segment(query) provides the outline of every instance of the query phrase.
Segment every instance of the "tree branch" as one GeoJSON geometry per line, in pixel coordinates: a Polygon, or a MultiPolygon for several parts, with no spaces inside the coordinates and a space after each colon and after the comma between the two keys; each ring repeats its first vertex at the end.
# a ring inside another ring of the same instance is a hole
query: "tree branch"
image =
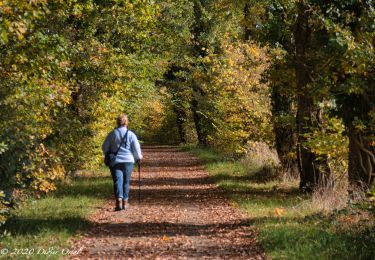
{"type": "Polygon", "coordinates": [[[361,136],[359,136],[359,141],[355,139],[355,141],[360,149],[364,152],[367,153],[372,160],[372,162],[375,166],[375,156],[370,150],[366,149],[364,145],[363,146],[363,142],[361,136]]]}
{"type": "Polygon", "coordinates": [[[361,152],[361,150],[358,150],[359,162],[362,169],[365,174],[367,175],[369,174],[363,163],[363,158],[361,152]]]}

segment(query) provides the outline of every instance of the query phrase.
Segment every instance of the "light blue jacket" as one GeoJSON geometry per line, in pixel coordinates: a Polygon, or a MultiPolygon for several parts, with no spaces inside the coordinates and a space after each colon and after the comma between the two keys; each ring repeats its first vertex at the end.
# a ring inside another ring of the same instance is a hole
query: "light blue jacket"
{"type": "MultiPolygon", "coordinates": [[[[129,129],[126,140],[123,141],[116,157],[115,163],[123,163],[128,162],[133,163],[137,160],[143,158],[141,151],[140,145],[136,135],[131,131],[129,129]],[[124,146],[126,142],[126,147],[124,146]]],[[[102,146],[102,150],[104,154],[109,151],[112,153],[116,152],[119,146],[122,139],[127,131],[127,127],[119,127],[109,133],[104,142],[102,146]]]]}

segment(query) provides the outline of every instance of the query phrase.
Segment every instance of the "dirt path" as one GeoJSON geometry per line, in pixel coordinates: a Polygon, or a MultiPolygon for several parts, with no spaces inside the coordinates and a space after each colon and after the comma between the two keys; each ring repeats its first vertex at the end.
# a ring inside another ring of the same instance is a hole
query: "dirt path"
{"type": "Polygon", "coordinates": [[[129,210],[118,212],[113,212],[113,201],[109,200],[107,204],[91,217],[94,227],[82,238],[74,243],[74,248],[85,247],[81,254],[73,259],[202,259],[263,259],[264,256],[256,242],[254,231],[248,226],[248,222],[244,216],[240,214],[238,209],[234,208],[224,194],[211,182],[198,159],[187,153],[181,152],[176,147],[156,146],[142,148],[145,156],[141,181],[141,203],[138,204],[137,192],[138,186],[138,175],[134,172],[129,201],[131,205],[129,210]]]}

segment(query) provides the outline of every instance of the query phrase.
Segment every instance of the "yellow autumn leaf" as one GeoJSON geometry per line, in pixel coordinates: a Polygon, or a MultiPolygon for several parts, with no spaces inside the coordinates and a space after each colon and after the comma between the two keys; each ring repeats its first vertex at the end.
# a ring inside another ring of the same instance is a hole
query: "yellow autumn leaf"
{"type": "Polygon", "coordinates": [[[275,215],[279,217],[280,217],[285,213],[285,209],[281,208],[275,208],[274,211],[275,215]]]}

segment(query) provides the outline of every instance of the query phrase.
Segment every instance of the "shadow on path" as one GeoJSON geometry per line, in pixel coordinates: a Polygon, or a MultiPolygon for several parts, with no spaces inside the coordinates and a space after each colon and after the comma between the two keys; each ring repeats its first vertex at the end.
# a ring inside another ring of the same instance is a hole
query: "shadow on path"
{"type": "Polygon", "coordinates": [[[107,205],[91,217],[94,227],[85,235],[84,239],[72,242],[75,246],[82,245],[87,249],[76,259],[85,258],[118,258],[153,259],[158,258],[165,259],[190,258],[251,259],[263,259],[264,255],[256,240],[256,232],[249,226],[249,220],[240,213],[227,198],[223,191],[217,188],[213,181],[203,169],[201,162],[195,157],[173,146],[148,146],[143,148],[145,157],[142,162],[141,187],[141,200],[139,205],[137,200],[138,184],[138,172],[133,172],[129,201],[131,205],[129,210],[118,212],[113,212],[113,201],[109,201],[107,205]]]}

